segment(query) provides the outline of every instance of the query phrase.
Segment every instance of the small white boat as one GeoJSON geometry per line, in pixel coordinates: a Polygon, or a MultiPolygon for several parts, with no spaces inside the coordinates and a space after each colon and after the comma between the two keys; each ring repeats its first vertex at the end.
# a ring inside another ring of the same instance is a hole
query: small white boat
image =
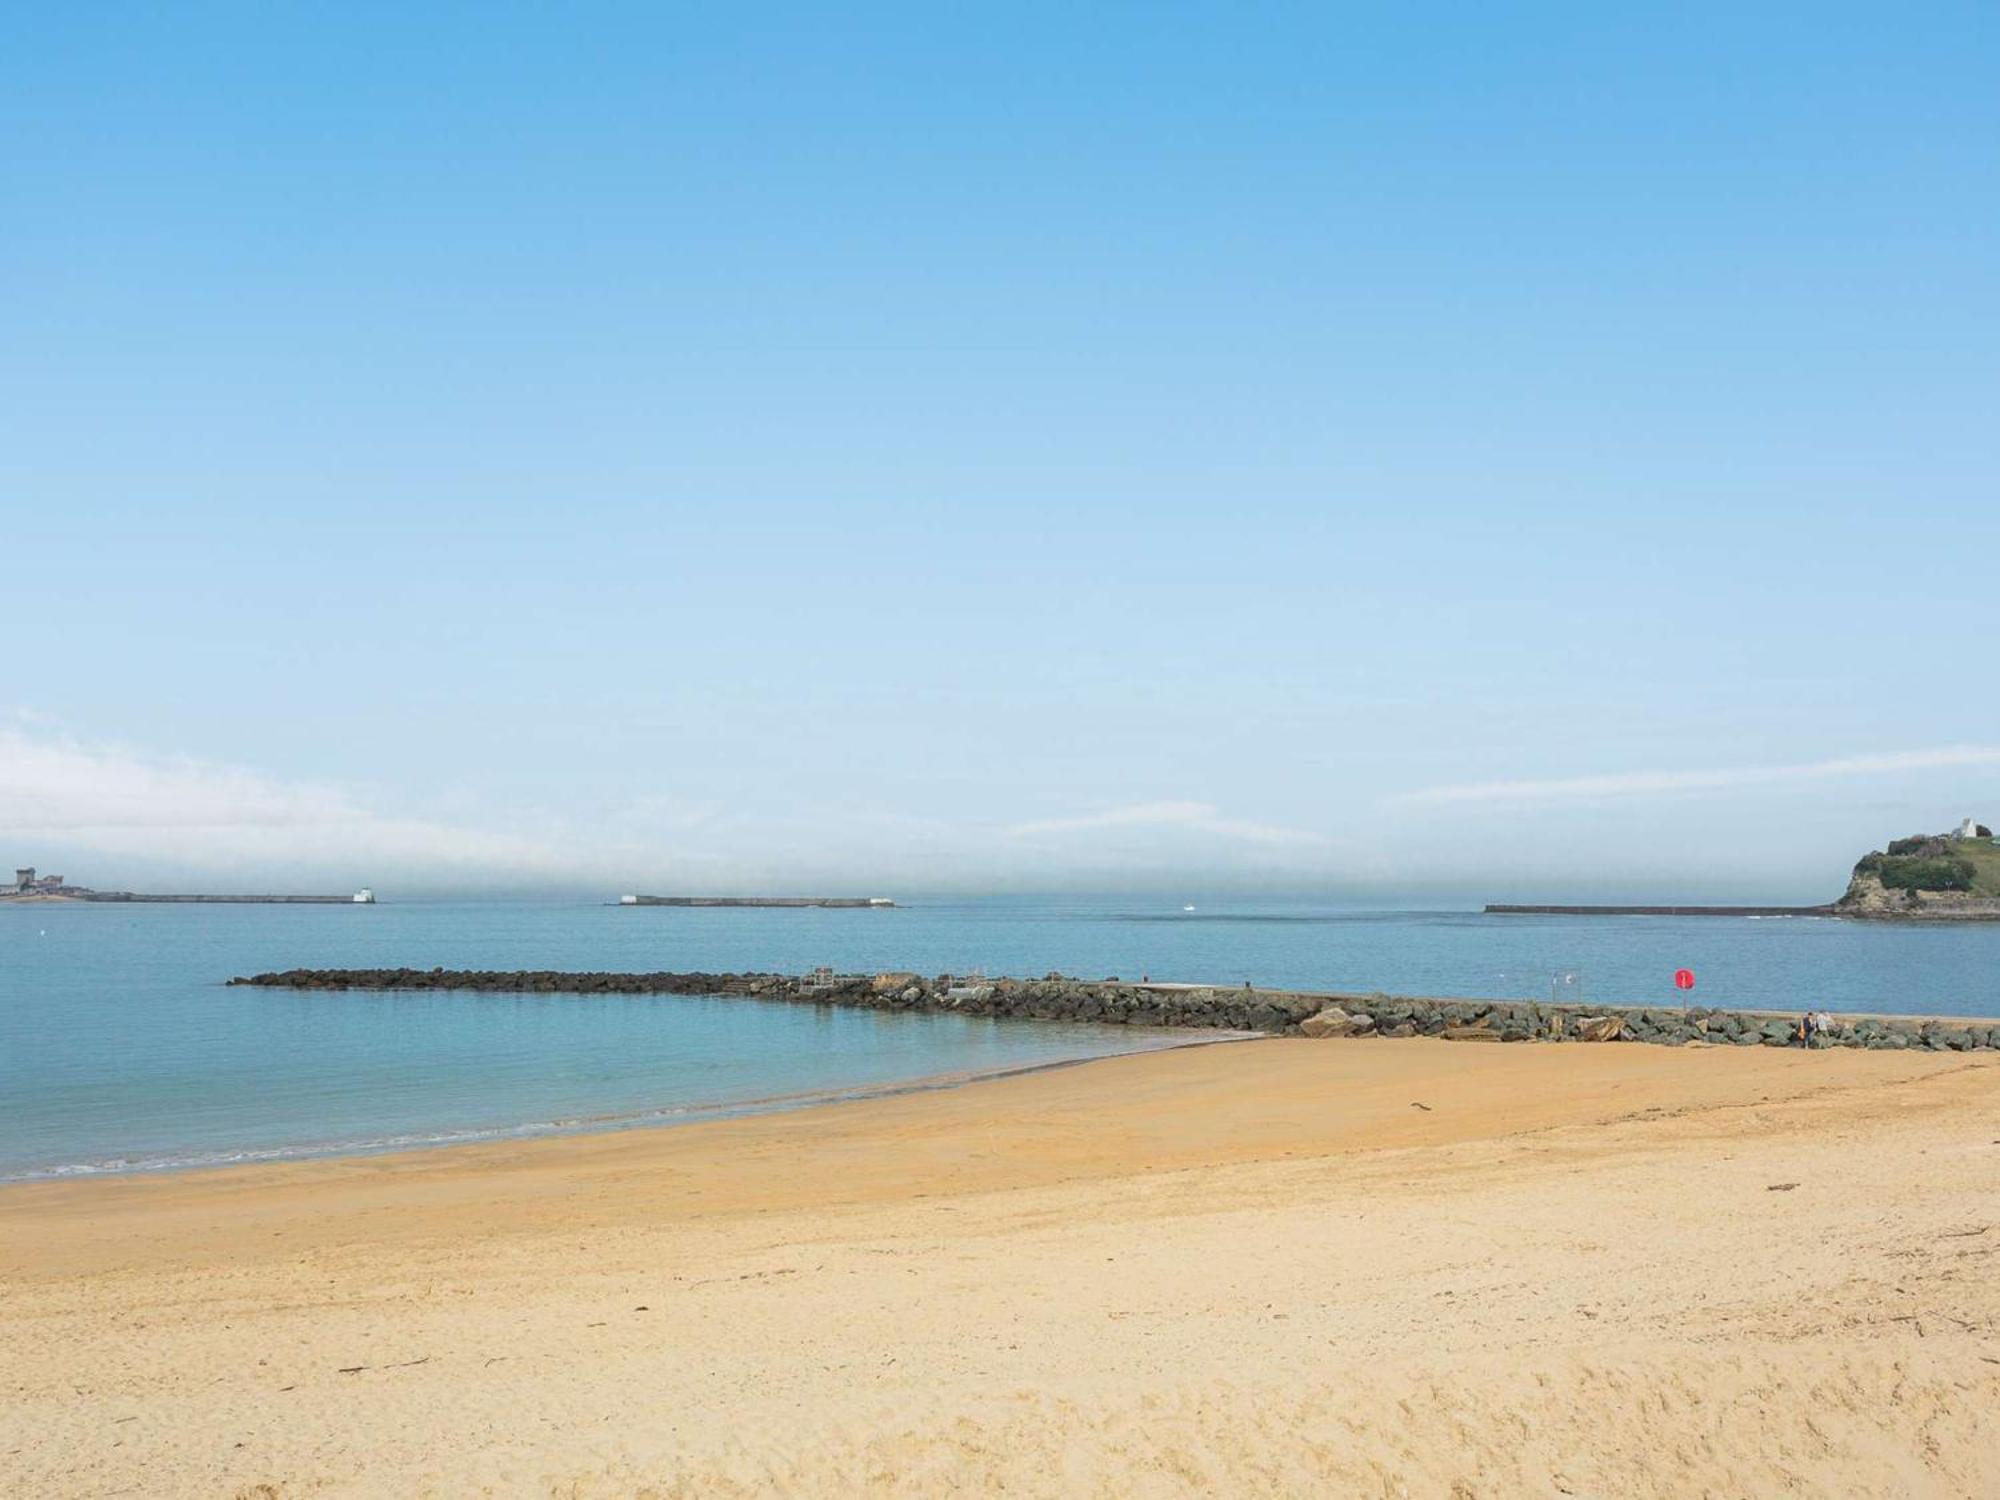
{"type": "Polygon", "coordinates": [[[1192,904],[1185,904],[1182,909],[1184,913],[1193,913],[1197,908],[1192,904]]]}

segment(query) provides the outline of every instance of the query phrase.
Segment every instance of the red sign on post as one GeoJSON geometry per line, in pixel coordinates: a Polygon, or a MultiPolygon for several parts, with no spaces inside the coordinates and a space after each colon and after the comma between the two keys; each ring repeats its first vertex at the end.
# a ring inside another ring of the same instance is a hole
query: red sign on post
{"type": "Polygon", "coordinates": [[[1695,976],[1692,970],[1685,968],[1676,970],[1674,977],[1674,983],[1677,989],[1684,991],[1692,990],[1695,986],[1695,976]]]}

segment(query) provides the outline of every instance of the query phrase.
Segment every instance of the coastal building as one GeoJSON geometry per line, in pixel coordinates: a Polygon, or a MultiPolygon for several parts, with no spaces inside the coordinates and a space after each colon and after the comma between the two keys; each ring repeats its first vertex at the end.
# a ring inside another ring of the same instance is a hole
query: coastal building
{"type": "Polygon", "coordinates": [[[1983,839],[1990,840],[1993,836],[1991,829],[1978,823],[1973,817],[1967,817],[1949,836],[1954,839],[1963,840],[1983,839]]]}
{"type": "Polygon", "coordinates": [[[15,870],[16,890],[20,892],[27,892],[34,887],[36,871],[33,867],[20,867],[15,870]]]}

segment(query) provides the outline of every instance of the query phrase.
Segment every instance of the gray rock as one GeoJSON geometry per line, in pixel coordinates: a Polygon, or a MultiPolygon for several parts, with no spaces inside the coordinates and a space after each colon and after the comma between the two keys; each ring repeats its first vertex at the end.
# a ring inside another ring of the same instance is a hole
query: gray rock
{"type": "Polygon", "coordinates": [[[1299,1023],[1300,1032],[1307,1037],[1319,1038],[1351,1035],[1358,1029],[1362,1029],[1361,1019],[1336,1006],[1329,1006],[1299,1023]]]}
{"type": "Polygon", "coordinates": [[[1489,1025],[1482,1023],[1466,1023],[1444,1026],[1438,1034],[1447,1041],[1496,1042],[1502,1039],[1502,1034],[1489,1025]]]}

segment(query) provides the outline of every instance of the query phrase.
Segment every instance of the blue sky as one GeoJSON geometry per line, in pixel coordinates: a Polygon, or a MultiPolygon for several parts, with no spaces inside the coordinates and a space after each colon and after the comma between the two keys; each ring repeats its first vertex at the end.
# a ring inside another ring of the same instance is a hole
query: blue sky
{"type": "Polygon", "coordinates": [[[1860,849],[1971,813],[2000,822],[2000,704],[1990,666],[2000,607],[2000,13],[1974,6],[536,7],[0,6],[0,535],[11,635],[0,661],[0,844],[97,884],[222,873],[422,889],[1271,887],[1349,898],[1558,894],[1825,896],[1860,849]]]}

